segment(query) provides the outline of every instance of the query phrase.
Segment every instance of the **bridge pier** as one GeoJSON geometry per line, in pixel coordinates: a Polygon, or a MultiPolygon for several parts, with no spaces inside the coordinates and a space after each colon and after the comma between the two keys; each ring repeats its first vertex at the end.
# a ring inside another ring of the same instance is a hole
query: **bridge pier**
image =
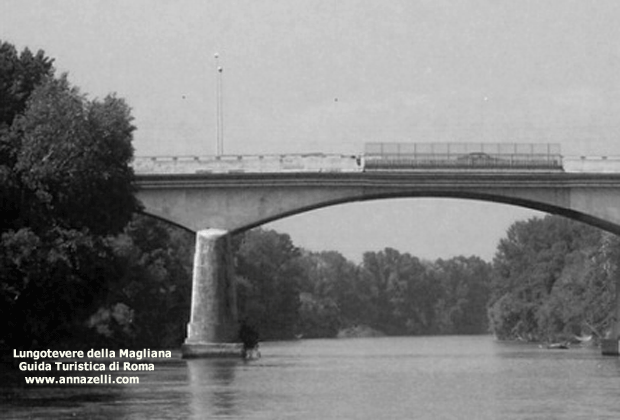
{"type": "Polygon", "coordinates": [[[182,347],[182,354],[184,358],[197,357],[218,357],[233,356],[237,357],[241,355],[240,345],[236,343],[238,326],[237,321],[236,295],[229,233],[224,230],[208,229],[197,232],[193,271],[192,299],[191,304],[191,316],[187,331],[187,337],[182,347]]]}
{"type": "Polygon", "coordinates": [[[615,292],[615,302],[614,315],[612,323],[612,327],[608,338],[603,339],[601,343],[601,350],[603,355],[618,356],[620,355],[620,284],[620,275],[616,275],[615,292]]]}

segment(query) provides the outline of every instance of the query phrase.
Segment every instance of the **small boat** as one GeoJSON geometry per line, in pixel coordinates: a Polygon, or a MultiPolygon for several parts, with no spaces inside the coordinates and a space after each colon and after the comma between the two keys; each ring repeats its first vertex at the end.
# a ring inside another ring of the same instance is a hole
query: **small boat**
{"type": "Polygon", "coordinates": [[[256,360],[261,358],[261,354],[257,345],[257,347],[251,349],[243,350],[242,353],[242,358],[245,360],[256,360]]]}
{"type": "Polygon", "coordinates": [[[563,342],[565,343],[551,343],[546,346],[547,349],[568,349],[570,348],[567,342],[563,342]]]}

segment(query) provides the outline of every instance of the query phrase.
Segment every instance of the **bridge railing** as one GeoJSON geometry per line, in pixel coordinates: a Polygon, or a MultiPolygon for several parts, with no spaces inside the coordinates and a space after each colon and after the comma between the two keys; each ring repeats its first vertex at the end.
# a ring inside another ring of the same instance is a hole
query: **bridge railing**
{"type": "Polygon", "coordinates": [[[574,156],[562,157],[549,162],[547,155],[529,155],[525,157],[517,154],[497,158],[493,155],[481,156],[473,153],[464,157],[457,155],[447,158],[439,154],[418,155],[415,160],[399,155],[386,154],[379,157],[368,155],[309,154],[287,155],[202,156],[150,157],[135,157],[132,165],[136,174],[189,174],[212,173],[238,173],[351,172],[397,170],[470,170],[476,169],[489,170],[561,170],[571,173],[620,173],[620,156],[598,157],[574,156]]]}
{"type": "Polygon", "coordinates": [[[565,172],[574,173],[620,173],[620,156],[568,156],[563,158],[563,167],[565,172]]]}
{"type": "Polygon", "coordinates": [[[267,173],[290,172],[362,172],[362,161],[360,156],[335,154],[292,154],[290,155],[240,155],[206,156],[151,157],[136,157],[132,163],[135,173],[187,174],[204,173],[267,173]]]}

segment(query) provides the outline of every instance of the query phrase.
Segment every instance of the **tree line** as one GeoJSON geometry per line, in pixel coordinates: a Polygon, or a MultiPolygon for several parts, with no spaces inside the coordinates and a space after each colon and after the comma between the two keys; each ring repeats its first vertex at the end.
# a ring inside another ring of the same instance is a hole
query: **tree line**
{"type": "Polygon", "coordinates": [[[311,252],[295,247],[287,235],[271,231],[255,230],[247,233],[237,252],[241,314],[256,321],[267,338],[316,337],[334,337],[348,329],[363,326],[386,335],[465,334],[493,333],[498,339],[543,342],[567,341],[590,336],[596,341],[608,335],[614,320],[615,280],[620,274],[620,237],[560,216],[547,215],[513,223],[500,241],[493,262],[488,263],[476,257],[459,257],[431,262],[388,248],[382,251],[364,253],[361,264],[353,264],[336,251],[311,252]]]}
{"type": "MultiPolygon", "coordinates": [[[[56,76],[52,60],[42,52],[19,51],[11,44],[0,41],[0,204],[3,217],[0,226],[0,348],[64,347],[177,347],[183,342],[190,311],[193,234],[140,214],[142,208],[135,195],[131,163],[133,127],[130,107],[114,94],[93,101],[70,83],[66,74],[56,76]]],[[[288,235],[259,228],[235,237],[234,247],[240,317],[252,321],[265,339],[312,338],[364,333],[393,335],[494,333],[499,339],[548,340],[586,334],[602,336],[610,327],[620,247],[618,238],[582,224],[553,216],[514,223],[500,242],[493,262],[465,256],[427,261],[391,248],[365,253],[360,263],[353,263],[336,251],[312,252],[295,246],[288,235]]]]}
{"type": "Polygon", "coordinates": [[[353,263],[336,251],[312,252],[295,247],[288,235],[269,230],[256,229],[245,234],[237,251],[237,281],[240,315],[254,322],[265,338],[320,337],[334,337],[345,330],[363,326],[379,333],[391,335],[440,334],[477,334],[487,332],[486,303],[490,292],[491,274],[490,265],[477,257],[459,257],[431,262],[388,248],[378,252],[366,252],[360,265],[353,263]]]}

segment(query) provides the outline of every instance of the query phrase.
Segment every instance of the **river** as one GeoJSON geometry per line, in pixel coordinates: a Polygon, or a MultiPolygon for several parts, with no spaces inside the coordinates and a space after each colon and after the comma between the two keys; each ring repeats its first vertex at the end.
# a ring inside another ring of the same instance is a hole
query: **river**
{"type": "Polygon", "coordinates": [[[443,336],[324,340],[306,340],[262,343],[262,359],[246,362],[235,359],[208,359],[182,360],[176,351],[173,358],[157,363],[153,372],[137,372],[141,383],[132,385],[100,385],[60,386],[0,384],[0,418],[29,419],[45,418],[118,419],[443,419],[620,419],[620,359],[613,357],[603,357],[597,348],[578,348],[563,350],[546,350],[535,345],[499,343],[488,336],[443,336]]]}

